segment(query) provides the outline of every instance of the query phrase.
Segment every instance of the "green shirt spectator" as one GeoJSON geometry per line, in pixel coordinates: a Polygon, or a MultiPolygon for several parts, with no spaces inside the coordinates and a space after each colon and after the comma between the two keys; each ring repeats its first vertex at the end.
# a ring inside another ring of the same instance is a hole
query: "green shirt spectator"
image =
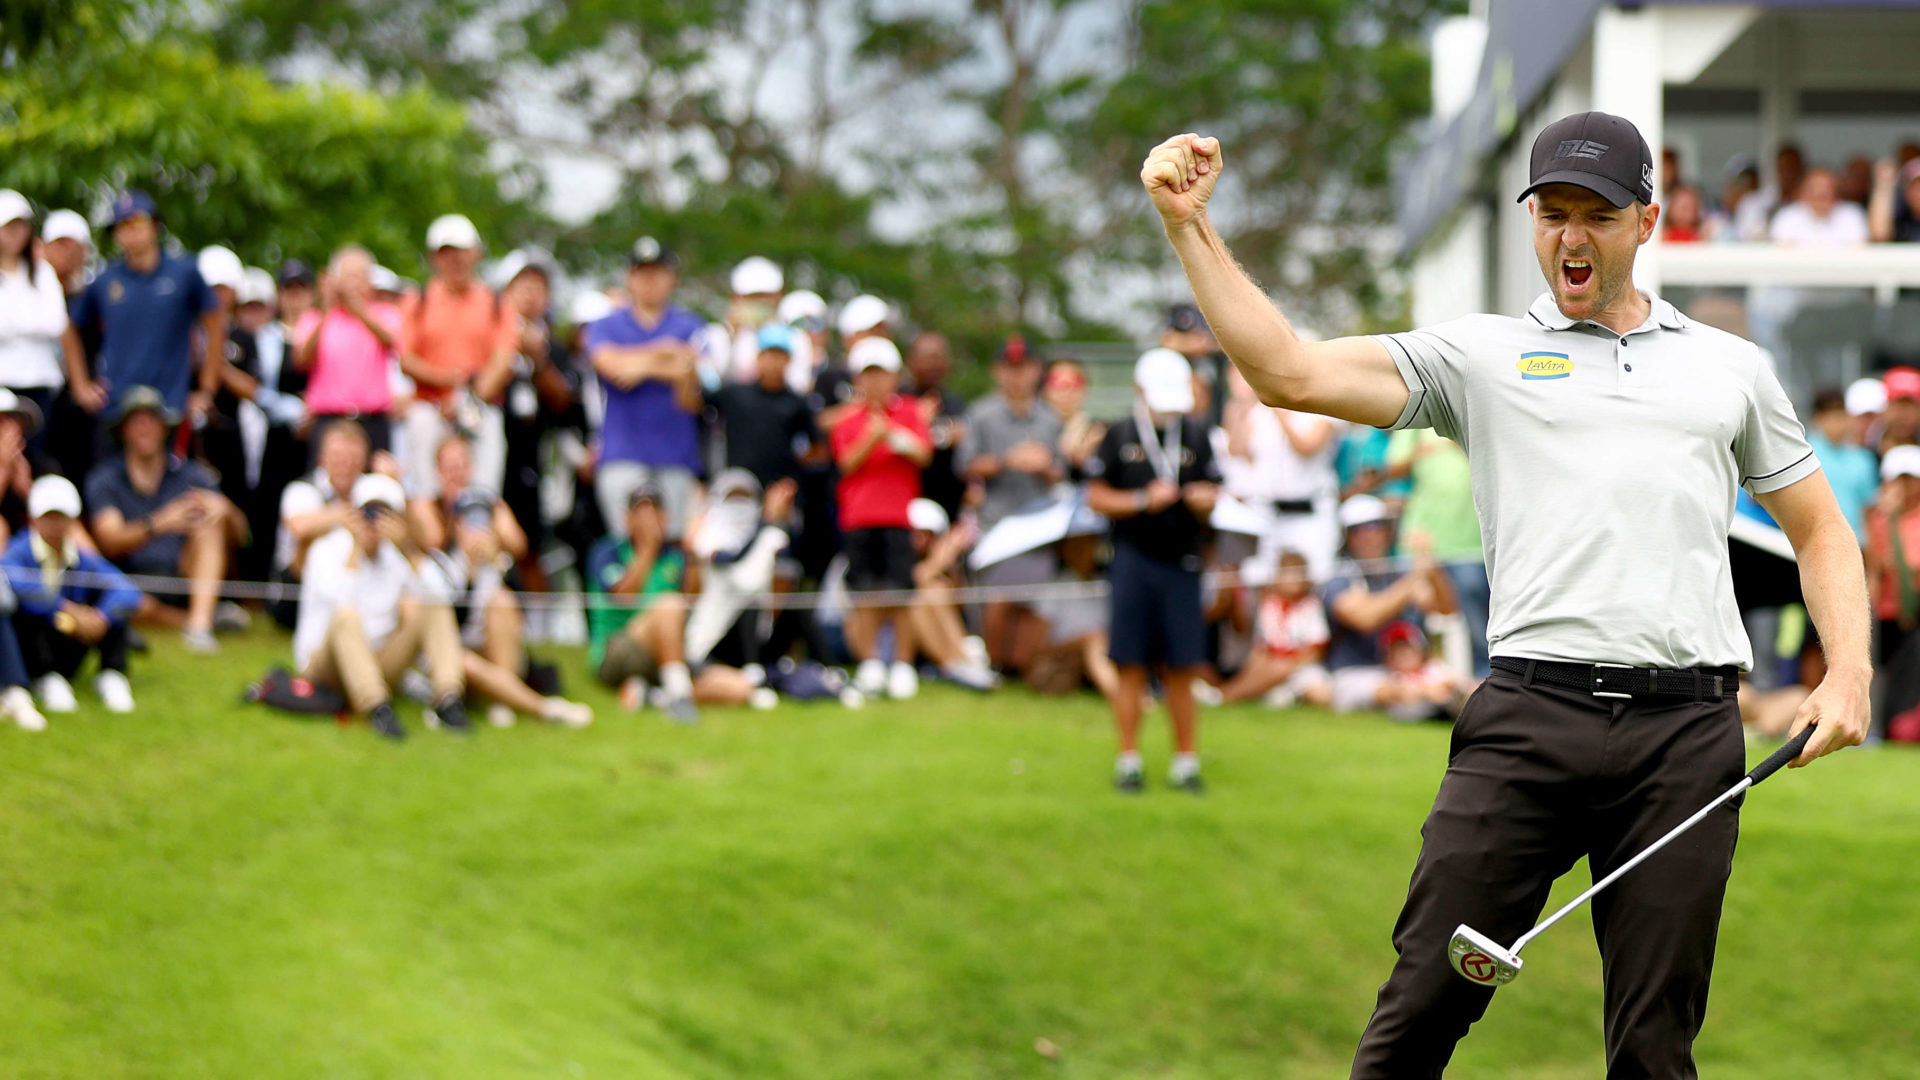
{"type": "MultiPolygon", "coordinates": [[[[635,615],[647,610],[657,596],[679,592],[685,575],[686,559],[684,551],[675,545],[661,549],[633,606],[629,606],[620,599],[590,599],[587,604],[590,667],[597,670],[602,662],[607,641],[625,628],[635,615]]],[[[586,582],[589,593],[596,597],[609,597],[612,587],[622,579],[635,556],[632,541],[609,536],[597,542],[588,554],[586,582]]]]}
{"type": "Polygon", "coordinates": [[[1397,545],[1398,554],[1409,554],[1411,538],[1422,532],[1431,538],[1434,557],[1443,561],[1468,556],[1478,559],[1483,555],[1478,519],[1471,488],[1468,457],[1460,446],[1428,429],[1408,429],[1393,433],[1386,457],[1390,477],[1407,479],[1410,483],[1401,516],[1397,545]]]}

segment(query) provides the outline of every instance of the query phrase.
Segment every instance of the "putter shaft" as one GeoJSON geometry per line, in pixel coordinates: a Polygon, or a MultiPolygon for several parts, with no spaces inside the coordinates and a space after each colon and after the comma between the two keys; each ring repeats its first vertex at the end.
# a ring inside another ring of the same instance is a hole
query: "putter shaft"
{"type": "Polygon", "coordinates": [[[1664,835],[1516,940],[1509,950],[1516,957],[1527,943],[1583,904],[1703,819],[1714,810],[1751,787],[1755,781],[1750,774],[1664,835]]]}

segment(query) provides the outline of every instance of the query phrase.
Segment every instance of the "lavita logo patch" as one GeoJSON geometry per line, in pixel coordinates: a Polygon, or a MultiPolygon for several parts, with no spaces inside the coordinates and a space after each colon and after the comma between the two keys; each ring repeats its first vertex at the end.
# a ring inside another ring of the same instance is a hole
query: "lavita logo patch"
{"type": "Polygon", "coordinates": [[[1552,352],[1537,351],[1522,353],[1516,365],[1523,380],[1546,380],[1566,378],[1572,373],[1573,366],[1567,354],[1552,352]]]}

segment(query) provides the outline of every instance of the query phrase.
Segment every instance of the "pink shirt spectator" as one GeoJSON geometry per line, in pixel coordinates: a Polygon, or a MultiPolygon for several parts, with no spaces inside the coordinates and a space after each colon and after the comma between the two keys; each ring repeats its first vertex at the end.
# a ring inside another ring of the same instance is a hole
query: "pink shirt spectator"
{"type": "MultiPolygon", "coordinates": [[[[383,415],[391,411],[393,399],[388,370],[393,354],[359,319],[341,307],[333,307],[322,316],[318,311],[308,311],[295,327],[295,341],[302,342],[316,330],[320,334],[305,396],[309,411],[317,416],[383,415]]],[[[387,330],[393,341],[399,342],[403,320],[398,309],[391,304],[369,304],[369,316],[387,330]]]]}

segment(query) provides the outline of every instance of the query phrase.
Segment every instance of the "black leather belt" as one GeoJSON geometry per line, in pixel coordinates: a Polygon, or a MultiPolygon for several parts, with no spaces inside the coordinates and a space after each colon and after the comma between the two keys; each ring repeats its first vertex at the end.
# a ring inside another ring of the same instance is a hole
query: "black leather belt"
{"type": "Polygon", "coordinates": [[[1315,505],[1312,499],[1296,499],[1294,500],[1275,500],[1271,503],[1275,511],[1280,514],[1312,514],[1315,510],[1315,505]]]}
{"type": "Polygon", "coordinates": [[[1735,698],[1738,690],[1738,671],[1733,666],[1677,669],[1645,668],[1614,664],[1589,664],[1496,657],[1489,662],[1492,669],[1524,679],[1527,683],[1615,699],[1648,699],[1652,698],[1703,701],[1735,698]]]}

